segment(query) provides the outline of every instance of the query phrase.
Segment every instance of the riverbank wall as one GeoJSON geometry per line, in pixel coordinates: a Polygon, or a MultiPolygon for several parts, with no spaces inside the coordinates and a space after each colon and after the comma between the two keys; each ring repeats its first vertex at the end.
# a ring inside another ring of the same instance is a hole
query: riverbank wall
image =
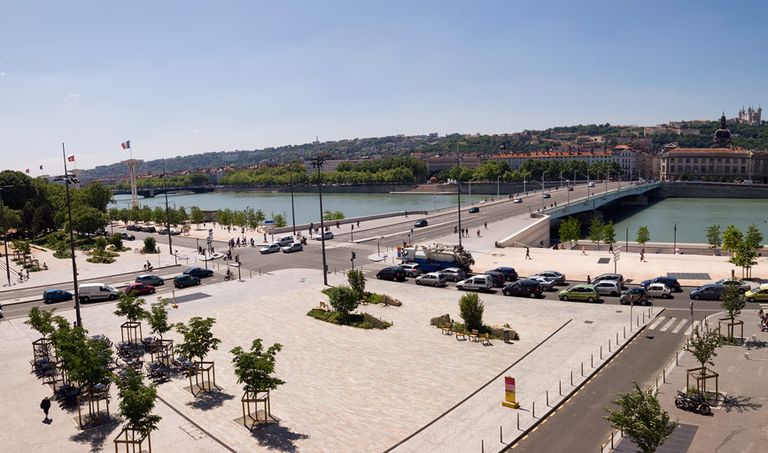
{"type": "Polygon", "coordinates": [[[665,182],[655,189],[649,192],[649,196],[656,199],[673,198],[727,198],[750,199],[763,199],[768,198],[768,185],[722,183],[700,182],[665,182]]]}

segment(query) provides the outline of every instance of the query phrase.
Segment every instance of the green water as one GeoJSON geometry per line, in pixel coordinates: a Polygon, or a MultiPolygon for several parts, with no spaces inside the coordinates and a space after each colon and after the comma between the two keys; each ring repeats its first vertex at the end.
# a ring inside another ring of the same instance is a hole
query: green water
{"type": "Polygon", "coordinates": [[[751,224],[755,224],[768,239],[768,200],[752,199],[711,198],[707,199],[685,198],[669,198],[654,203],[646,207],[624,207],[606,212],[605,219],[614,221],[618,241],[623,241],[628,227],[630,241],[635,239],[639,226],[648,226],[652,242],[673,242],[675,234],[673,227],[677,226],[676,239],[678,243],[707,243],[706,230],[707,226],[717,224],[721,225],[721,231],[731,224],[743,231],[751,224]]]}

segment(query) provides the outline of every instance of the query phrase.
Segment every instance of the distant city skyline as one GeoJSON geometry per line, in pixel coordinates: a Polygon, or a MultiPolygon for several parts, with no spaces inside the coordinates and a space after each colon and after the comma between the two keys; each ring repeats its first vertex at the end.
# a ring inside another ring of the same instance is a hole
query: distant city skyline
{"type": "Polygon", "coordinates": [[[649,126],[674,120],[716,119],[723,110],[732,119],[743,106],[766,104],[764,44],[768,6],[756,1],[739,2],[737,9],[714,1],[646,2],[563,1],[409,2],[225,2],[99,2],[15,2],[5,5],[0,20],[0,167],[49,173],[62,172],[61,141],[82,169],[125,160],[129,154],[119,144],[130,139],[134,158],[147,160],[216,151],[230,151],[323,141],[404,134],[501,133],[589,123],[649,126]]]}

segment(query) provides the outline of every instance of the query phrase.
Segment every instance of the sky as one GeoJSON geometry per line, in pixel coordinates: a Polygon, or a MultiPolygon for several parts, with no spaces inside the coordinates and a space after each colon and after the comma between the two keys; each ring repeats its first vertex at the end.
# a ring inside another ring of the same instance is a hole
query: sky
{"type": "Polygon", "coordinates": [[[133,0],[4,1],[0,7],[0,169],[31,170],[32,174],[63,172],[62,141],[80,169],[127,159],[120,142],[131,140],[133,158],[150,159],[214,151],[250,149],[348,138],[423,133],[506,133],[564,125],[596,123],[650,125],[680,119],[716,119],[723,110],[732,118],[742,105],[768,103],[766,36],[767,4],[756,1],[549,1],[545,0],[467,1],[335,1],[133,0]]]}

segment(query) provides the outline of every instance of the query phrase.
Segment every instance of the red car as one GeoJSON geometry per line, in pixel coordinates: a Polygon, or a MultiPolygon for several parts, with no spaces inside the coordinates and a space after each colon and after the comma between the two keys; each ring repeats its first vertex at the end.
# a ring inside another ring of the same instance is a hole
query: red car
{"type": "Polygon", "coordinates": [[[138,295],[146,295],[155,293],[155,288],[151,285],[143,283],[132,283],[125,288],[125,294],[138,295]]]}

